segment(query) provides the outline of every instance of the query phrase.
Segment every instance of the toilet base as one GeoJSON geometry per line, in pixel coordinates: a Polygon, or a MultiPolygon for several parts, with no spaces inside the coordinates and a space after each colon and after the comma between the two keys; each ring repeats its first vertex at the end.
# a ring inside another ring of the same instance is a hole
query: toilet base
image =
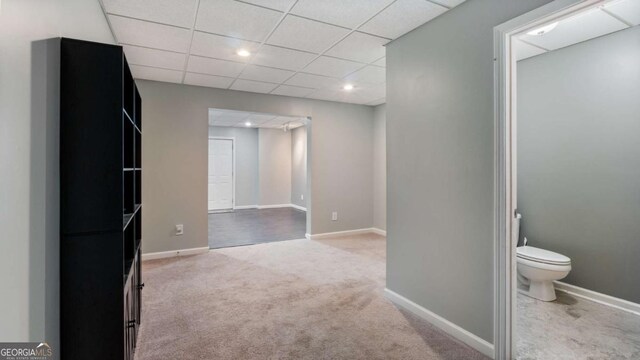
{"type": "Polygon", "coordinates": [[[547,302],[556,300],[556,295],[554,287],[552,281],[529,281],[529,286],[528,290],[520,290],[523,294],[536,299],[547,302]]]}

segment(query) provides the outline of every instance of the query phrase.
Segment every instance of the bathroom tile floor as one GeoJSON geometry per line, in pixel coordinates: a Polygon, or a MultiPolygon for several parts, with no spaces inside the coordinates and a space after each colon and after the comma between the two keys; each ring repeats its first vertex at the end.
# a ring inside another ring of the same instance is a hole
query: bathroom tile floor
{"type": "Polygon", "coordinates": [[[640,316],[557,291],[557,300],[553,302],[543,302],[518,293],[517,298],[517,360],[539,359],[549,360],[560,359],[564,360],[577,359],[640,359],[640,316]]]}

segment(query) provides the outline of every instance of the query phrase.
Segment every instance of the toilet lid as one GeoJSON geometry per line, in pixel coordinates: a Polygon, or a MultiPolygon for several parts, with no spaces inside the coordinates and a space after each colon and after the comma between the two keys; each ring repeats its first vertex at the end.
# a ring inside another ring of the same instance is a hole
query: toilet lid
{"type": "Polygon", "coordinates": [[[570,258],[561,254],[546,250],[530,246],[522,246],[517,248],[517,257],[518,257],[532,261],[546,263],[550,264],[563,265],[570,264],[570,258]]]}

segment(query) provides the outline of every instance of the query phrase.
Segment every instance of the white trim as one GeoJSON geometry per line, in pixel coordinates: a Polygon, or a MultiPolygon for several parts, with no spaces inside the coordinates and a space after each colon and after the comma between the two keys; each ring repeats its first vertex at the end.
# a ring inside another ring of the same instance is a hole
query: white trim
{"type": "MultiPolygon", "coordinates": [[[[231,208],[227,209],[208,209],[209,213],[221,210],[231,210],[236,209],[235,205],[236,195],[236,148],[235,137],[226,137],[212,136],[208,136],[208,140],[232,140],[232,204],[231,208]]],[[[207,162],[207,194],[208,192],[208,187],[209,183],[208,182],[209,178],[208,165],[209,162],[207,162]]],[[[207,141],[207,160],[209,156],[209,144],[207,141]]]]}
{"type": "Polygon", "coordinates": [[[494,140],[495,178],[494,189],[495,193],[494,204],[494,331],[495,359],[514,359],[516,319],[516,293],[517,295],[515,248],[512,241],[512,223],[517,204],[516,155],[516,111],[515,107],[516,85],[516,60],[511,48],[511,40],[513,36],[551,21],[559,19],[586,8],[594,6],[604,0],[556,0],[497,26],[494,29],[494,121],[495,133],[494,140]]]}
{"type": "Polygon", "coordinates": [[[211,249],[208,247],[202,247],[198,248],[195,248],[176,250],[160,252],[150,253],[142,253],[142,261],[166,258],[180,256],[194,255],[206,253],[211,249]]]}
{"type": "Polygon", "coordinates": [[[385,287],[384,294],[386,298],[396,305],[405,309],[450,335],[466,344],[492,359],[494,355],[494,349],[492,344],[455,324],[421,306],[385,287]]]}
{"type": "Polygon", "coordinates": [[[309,240],[311,239],[311,235],[309,233],[305,233],[305,237],[308,241],[309,240]]]}
{"type": "Polygon", "coordinates": [[[258,209],[258,205],[242,205],[240,206],[236,206],[235,205],[234,210],[251,209],[258,209]]]}
{"type": "Polygon", "coordinates": [[[303,211],[305,211],[306,213],[307,209],[306,208],[293,203],[288,205],[290,205],[290,207],[303,211]]]}
{"type": "Polygon", "coordinates": [[[351,235],[355,235],[371,233],[375,233],[374,228],[364,228],[360,229],[356,229],[343,231],[324,233],[314,234],[310,234],[310,239],[315,240],[335,237],[351,235]]]}
{"type": "Polygon", "coordinates": [[[279,208],[292,207],[292,204],[274,204],[270,205],[258,205],[257,207],[258,209],[262,209],[279,208]]]}
{"type": "Polygon", "coordinates": [[[387,237],[386,236],[387,232],[386,231],[378,228],[374,227],[372,229],[371,227],[371,232],[372,232],[379,235],[387,237]]]}
{"type": "Polygon", "coordinates": [[[615,308],[635,315],[640,316],[640,304],[632,302],[583,288],[573,285],[558,281],[554,281],[555,289],[584,299],[615,308]]]}

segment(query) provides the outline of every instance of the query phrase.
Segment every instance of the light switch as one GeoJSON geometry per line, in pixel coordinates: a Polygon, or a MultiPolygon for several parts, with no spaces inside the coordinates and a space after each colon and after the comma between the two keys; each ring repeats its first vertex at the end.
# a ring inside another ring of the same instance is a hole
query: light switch
{"type": "Polygon", "coordinates": [[[184,231],[183,224],[177,224],[175,228],[176,235],[183,235],[184,233],[184,231]]]}

